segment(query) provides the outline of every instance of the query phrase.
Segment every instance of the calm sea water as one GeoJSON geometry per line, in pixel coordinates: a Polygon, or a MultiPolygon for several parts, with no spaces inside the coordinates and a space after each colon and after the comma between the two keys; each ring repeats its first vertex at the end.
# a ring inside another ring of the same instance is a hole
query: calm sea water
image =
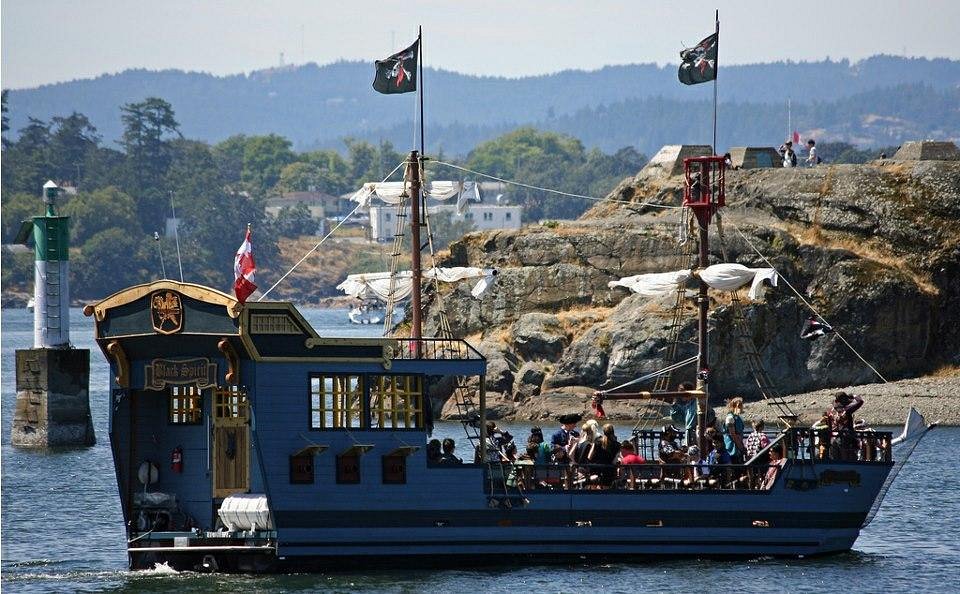
{"type": "MultiPolygon", "coordinates": [[[[32,344],[32,315],[23,310],[2,310],[2,548],[2,589],[9,592],[165,592],[268,592],[367,591],[402,592],[512,592],[618,592],[690,590],[755,592],[800,591],[956,591],[960,586],[960,482],[955,444],[960,440],[960,428],[943,428],[930,432],[902,471],[873,523],[863,532],[851,553],[816,559],[760,559],[729,561],[686,559],[639,562],[635,564],[508,565],[485,570],[399,571],[291,575],[256,577],[207,575],[161,569],[127,572],[123,525],[108,442],[106,410],[108,367],[92,341],[92,322],[77,310],[71,312],[73,344],[91,350],[91,407],[98,443],[94,448],[51,452],[22,451],[9,446],[15,395],[15,350],[32,344]]],[[[344,310],[304,310],[306,318],[324,335],[376,335],[377,328],[349,325],[344,310]]],[[[438,437],[463,435],[458,423],[441,423],[436,432],[438,437]]],[[[525,435],[527,427],[511,426],[515,436],[525,435]]]]}

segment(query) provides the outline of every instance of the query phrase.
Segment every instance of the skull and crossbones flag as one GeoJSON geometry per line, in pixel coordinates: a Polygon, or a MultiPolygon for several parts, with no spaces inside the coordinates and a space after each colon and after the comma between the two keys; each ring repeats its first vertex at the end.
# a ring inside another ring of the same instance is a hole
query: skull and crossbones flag
{"type": "Polygon", "coordinates": [[[717,74],[718,33],[714,33],[701,41],[694,47],[685,49],[680,52],[681,62],[678,73],[679,82],[688,85],[692,85],[710,81],[715,79],[717,74]]]}
{"type": "Polygon", "coordinates": [[[380,93],[387,94],[393,94],[413,92],[417,90],[417,66],[420,38],[410,46],[384,59],[375,62],[376,71],[373,88],[380,93]]]}

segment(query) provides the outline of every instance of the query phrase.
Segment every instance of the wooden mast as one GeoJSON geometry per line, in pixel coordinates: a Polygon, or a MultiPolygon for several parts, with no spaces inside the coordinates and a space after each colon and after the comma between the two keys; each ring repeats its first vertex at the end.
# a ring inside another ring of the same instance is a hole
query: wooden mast
{"type": "Polygon", "coordinates": [[[412,246],[411,263],[412,284],[411,303],[412,313],[411,338],[414,339],[415,356],[419,359],[420,351],[420,343],[418,339],[422,338],[422,310],[421,301],[422,279],[422,269],[420,249],[421,245],[420,229],[421,225],[421,189],[422,183],[420,175],[421,157],[416,150],[412,150],[408,157],[405,177],[409,183],[409,198],[411,202],[411,242],[412,246]]]}

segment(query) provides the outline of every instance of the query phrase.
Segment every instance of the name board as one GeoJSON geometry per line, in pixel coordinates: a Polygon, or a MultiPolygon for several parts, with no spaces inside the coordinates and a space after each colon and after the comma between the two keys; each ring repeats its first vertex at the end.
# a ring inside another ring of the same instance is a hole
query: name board
{"type": "Polygon", "coordinates": [[[216,386],[217,382],[217,365],[206,358],[195,358],[186,360],[175,360],[155,359],[145,366],[145,389],[162,390],[168,385],[194,385],[199,389],[216,386]]]}

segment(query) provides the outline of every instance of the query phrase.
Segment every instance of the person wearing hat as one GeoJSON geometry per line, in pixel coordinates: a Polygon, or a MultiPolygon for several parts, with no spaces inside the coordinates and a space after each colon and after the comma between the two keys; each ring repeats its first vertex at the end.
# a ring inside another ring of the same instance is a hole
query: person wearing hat
{"type": "Polygon", "coordinates": [[[577,432],[576,426],[582,419],[582,415],[577,413],[571,413],[567,414],[561,415],[557,418],[562,427],[552,435],[551,442],[551,446],[559,446],[564,449],[570,444],[571,438],[578,440],[580,436],[579,430],[577,432]]]}
{"type": "Polygon", "coordinates": [[[824,414],[820,422],[825,422],[830,432],[830,445],[829,450],[831,459],[850,460],[854,459],[857,447],[854,426],[854,413],[863,405],[864,401],[861,397],[841,391],[836,394],[832,406],[824,414]]]}

